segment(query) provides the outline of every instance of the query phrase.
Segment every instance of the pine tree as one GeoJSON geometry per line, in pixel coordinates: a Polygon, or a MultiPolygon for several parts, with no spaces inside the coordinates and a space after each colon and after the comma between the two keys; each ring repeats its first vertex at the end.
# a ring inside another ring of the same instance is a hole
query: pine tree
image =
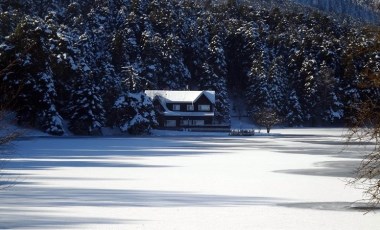
{"type": "Polygon", "coordinates": [[[209,59],[206,61],[209,63],[204,63],[202,67],[203,72],[202,72],[199,85],[199,88],[203,90],[211,90],[215,91],[215,120],[219,123],[230,123],[230,103],[227,90],[227,84],[226,80],[227,70],[223,47],[221,43],[221,40],[217,34],[212,39],[208,49],[209,53],[209,59]]]}
{"type": "Polygon", "coordinates": [[[49,53],[49,46],[48,41],[52,34],[52,32],[42,20],[35,18],[26,16],[22,22],[17,27],[14,33],[7,40],[8,45],[3,46],[1,53],[5,54],[8,60],[4,60],[6,64],[9,60],[13,60],[14,66],[3,73],[2,83],[9,89],[8,94],[19,95],[16,101],[16,105],[15,109],[17,110],[19,123],[28,123],[34,126],[41,128],[45,131],[55,135],[62,135],[63,133],[61,118],[56,109],[55,102],[56,95],[55,86],[53,79],[53,74],[50,67],[51,63],[49,53]],[[15,94],[16,90],[20,92],[15,94]]]}
{"type": "Polygon", "coordinates": [[[195,17],[189,26],[187,34],[186,33],[185,38],[184,45],[185,43],[184,52],[184,62],[189,70],[191,76],[190,83],[190,87],[196,87],[198,84],[200,78],[203,71],[201,66],[207,61],[208,55],[208,51],[210,36],[206,23],[205,19],[203,16],[195,17]]]}
{"type": "Polygon", "coordinates": [[[337,120],[340,120],[343,116],[344,110],[344,106],[341,100],[342,93],[340,92],[338,80],[335,78],[333,70],[327,66],[325,62],[323,61],[320,66],[319,74],[318,78],[319,92],[321,100],[317,106],[320,108],[321,112],[320,116],[324,121],[332,123],[337,120]]]}
{"type": "Polygon", "coordinates": [[[142,35],[142,56],[144,68],[142,74],[143,78],[145,78],[147,82],[153,84],[149,86],[149,89],[163,89],[167,87],[164,76],[162,76],[163,70],[162,62],[161,58],[164,51],[164,41],[159,34],[152,34],[152,31],[144,31],[142,35]]]}
{"type": "Polygon", "coordinates": [[[269,61],[268,54],[264,50],[260,52],[260,56],[252,62],[251,70],[248,74],[249,81],[248,86],[246,92],[247,103],[249,108],[249,113],[254,113],[264,108],[269,108],[273,109],[273,103],[270,99],[270,93],[269,70],[269,61]]]}
{"type": "Polygon", "coordinates": [[[174,8],[174,1],[170,0],[151,0],[148,6],[149,16],[149,18],[155,31],[161,34],[162,36],[166,36],[174,32],[173,30],[174,30],[176,26],[176,22],[178,18],[176,14],[176,12],[174,8]]]}
{"type": "Polygon", "coordinates": [[[35,86],[35,91],[42,93],[38,96],[38,110],[37,114],[38,116],[39,126],[46,132],[50,134],[57,135],[63,135],[64,133],[63,127],[62,118],[58,112],[54,103],[56,95],[55,86],[52,77],[52,72],[48,71],[47,73],[39,73],[36,78],[38,79],[35,86]]]}
{"type": "Polygon", "coordinates": [[[300,100],[295,90],[293,88],[288,95],[288,100],[286,100],[284,107],[283,115],[286,122],[287,122],[289,126],[295,126],[303,124],[305,115],[303,113],[303,109],[301,105],[300,100]]]}
{"type": "Polygon", "coordinates": [[[210,90],[215,91],[215,120],[219,123],[230,123],[230,105],[226,88],[226,81],[222,78],[215,74],[209,64],[205,63],[202,67],[203,71],[198,87],[203,90],[210,90]]]}
{"type": "Polygon", "coordinates": [[[190,72],[184,62],[184,59],[182,51],[183,49],[183,44],[179,37],[172,34],[169,34],[166,39],[164,48],[167,52],[163,52],[162,60],[163,64],[163,76],[165,76],[165,81],[166,86],[172,89],[185,89],[188,84],[191,77],[190,72]]]}
{"type": "Polygon", "coordinates": [[[302,99],[301,104],[303,105],[305,116],[305,120],[311,121],[312,125],[316,125],[317,120],[319,116],[313,112],[318,109],[317,104],[321,99],[318,93],[318,89],[317,80],[318,78],[317,73],[318,69],[317,64],[314,58],[309,56],[309,57],[305,59],[300,70],[300,80],[303,86],[302,88],[301,95],[302,99]]]}
{"type": "Polygon", "coordinates": [[[69,110],[71,114],[70,119],[69,128],[74,134],[83,135],[101,135],[101,127],[103,127],[105,118],[104,117],[105,112],[102,105],[103,101],[99,94],[99,87],[96,86],[94,81],[90,73],[84,71],[82,76],[78,77],[75,83],[72,94],[71,101],[69,106],[69,110]]]}
{"type": "Polygon", "coordinates": [[[141,73],[139,72],[140,68],[139,66],[135,64],[136,65],[129,65],[124,67],[122,72],[123,76],[123,81],[125,85],[127,91],[134,93],[143,91],[145,87],[144,86],[150,85],[148,84],[144,84],[145,79],[143,79],[140,75],[141,73]]]}

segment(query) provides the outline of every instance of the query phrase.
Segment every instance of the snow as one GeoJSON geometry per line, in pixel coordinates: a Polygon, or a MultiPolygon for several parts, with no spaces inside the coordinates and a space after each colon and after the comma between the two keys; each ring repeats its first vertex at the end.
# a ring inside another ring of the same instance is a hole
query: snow
{"type": "Polygon", "coordinates": [[[238,138],[222,133],[161,132],[159,136],[144,137],[94,138],[66,137],[57,138],[45,137],[20,139],[10,146],[12,157],[6,160],[2,174],[2,185],[12,185],[1,191],[0,228],[23,229],[192,229],[198,230],[207,229],[312,229],[336,230],[379,229],[380,224],[377,213],[363,214],[363,210],[353,209],[353,202],[362,199],[361,191],[345,185],[359,159],[358,151],[354,147],[343,152],[344,142],[341,137],[345,130],[339,129],[318,129],[300,128],[296,129],[275,129],[273,135],[238,138]]]}
{"type": "Polygon", "coordinates": [[[11,46],[4,43],[3,43],[1,44],[0,45],[0,50],[8,51],[13,49],[14,47],[15,46],[11,46]]]}
{"type": "Polygon", "coordinates": [[[215,103],[215,91],[205,91],[207,90],[201,91],[185,91],[165,90],[146,90],[145,93],[153,100],[155,96],[159,96],[164,100],[167,102],[187,102],[191,103],[196,101],[200,96],[204,95],[213,103],[215,103]]]}

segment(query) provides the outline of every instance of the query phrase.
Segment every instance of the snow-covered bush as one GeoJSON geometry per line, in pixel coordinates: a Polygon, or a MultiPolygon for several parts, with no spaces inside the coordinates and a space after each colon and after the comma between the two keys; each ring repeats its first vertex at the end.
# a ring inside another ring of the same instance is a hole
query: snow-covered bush
{"type": "Polygon", "coordinates": [[[134,135],[140,134],[149,133],[150,130],[158,124],[156,118],[153,105],[151,100],[144,93],[140,92],[141,93],[128,93],[119,97],[115,103],[114,108],[115,122],[122,132],[127,132],[134,135]]]}

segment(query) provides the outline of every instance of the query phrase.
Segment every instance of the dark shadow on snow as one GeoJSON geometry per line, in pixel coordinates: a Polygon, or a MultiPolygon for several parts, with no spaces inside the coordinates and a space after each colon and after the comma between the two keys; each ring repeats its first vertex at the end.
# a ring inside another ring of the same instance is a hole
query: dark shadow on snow
{"type": "Polygon", "coordinates": [[[358,167],[360,163],[360,161],[328,161],[324,162],[320,162],[315,164],[315,168],[304,169],[300,169],[278,170],[273,172],[283,173],[287,173],[304,175],[315,176],[324,176],[335,177],[354,178],[356,175],[356,170],[358,167]]]}
{"type": "Polygon", "coordinates": [[[0,208],[0,228],[3,229],[60,229],[77,226],[85,224],[94,224],[98,226],[104,225],[105,227],[110,224],[115,224],[123,222],[136,222],[139,220],[131,220],[127,218],[123,220],[119,219],[101,218],[88,218],[68,216],[61,216],[57,213],[48,213],[54,215],[48,216],[43,213],[33,210],[34,211],[29,211],[22,209],[14,209],[0,208]]]}
{"type": "Polygon", "coordinates": [[[343,211],[348,212],[346,211],[360,212],[362,213],[369,210],[376,212],[380,211],[380,208],[377,208],[369,207],[367,203],[363,202],[311,202],[304,202],[300,203],[281,203],[277,205],[279,206],[291,208],[310,209],[314,210],[333,211],[343,211]]]}
{"type": "Polygon", "coordinates": [[[240,206],[263,205],[272,205],[279,201],[279,199],[267,197],[234,196],[222,195],[214,195],[185,192],[138,190],[97,189],[77,189],[55,188],[31,187],[16,186],[12,188],[0,191],[3,207],[16,207],[21,204],[24,207],[63,207],[68,206],[73,207],[77,206],[104,207],[219,207],[240,206]],[[24,195],[27,191],[27,196],[24,195]]]}
{"type": "MultiPolygon", "coordinates": [[[[68,225],[72,226],[90,223],[93,224],[108,224],[120,222],[122,220],[109,219],[100,217],[96,219],[86,218],[77,218],[61,216],[57,214],[52,218],[43,213],[39,213],[38,210],[33,212],[23,211],[42,207],[46,208],[55,207],[65,208],[86,207],[121,207],[125,208],[132,207],[226,207],[242,206],[263,205],[274,205],[281,200],[269,197],[230,196],[224,195],[213,195],[182,192],[164,191],[130,190],[96,189],[77,189],[55,188],[33,187],[16,186],[12,188],[0,191],[0,195],[2,202],[2,208],[0,208],[0,228],[3,229],[9,228],[13,229],[20,228],[35,228],[39,229],[48,228],[57,228],[64,227],[68,225]],[[28,195],[24,195],[27,191],[28,195]]],[[[126,222],[132,221],[126,217],[126,222]]]]}
{"type": "Polygon", "coordinates": [[[26,139],[15,142],[16,150],[17,154],[6,160],[1,162],[2,169],[13,170],[43,169],[59,167],[131,167],[135,168],[154,167],[171,167],[167,165],[160,165],[138,164],[128,162],[139,157],[149,157],[170,156],[211,154],[210,146],[204,145],[199,145],[195,142],[191,142],[185,139],[180,139],[184,141],[165,140],[158,138],[64,138],[38,138],[34,139],[26,139]],[[162,141],[165,141],[165,146],[162,146],[162,141]],[[16,144],[21,144],[21,147],[16,144]]]}
{"type": "Polygon", "coordinates": [[[365,154],[368,152],[372,145],[369,143],[363,145],[353,144],[348,144],[339,138],[332,138],[329,140],[323,140],[323,138],[318,138],[314,139],[310,139],[304,140],[300,139],[296,139],[293,146],[288,145],[284,146],[279,145],[270,147],[275,151],[281,153],[292,154],[321,155],[335,158],[334,160],[315,163],[312,168],[302,169],[293,169],[277,170],[274,172],[283,173],[288,173],[313,176],[323,176],[334,177],[355,178],[357,170],[365,154]],[[297,147],[297,143],[302,143],[301,147],[297,147]]]}

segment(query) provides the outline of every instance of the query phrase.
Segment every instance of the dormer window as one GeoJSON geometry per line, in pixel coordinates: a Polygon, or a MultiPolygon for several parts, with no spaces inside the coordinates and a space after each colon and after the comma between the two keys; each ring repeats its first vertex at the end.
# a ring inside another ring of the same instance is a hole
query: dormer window
{"type": "Polygon", "coordinates": [[[198,111],[210,111],[210,105],[198,105],[198,111]]]}
{"type": "Polygon", "coordinates": [[[187,105],[187,111],[194,111],[194,105],[187,105]]]}
{"type": "Polygon", "coordinates": [[[180,105],[178,104],[173,104],[173,111],[180,111],[180,105]]]}

